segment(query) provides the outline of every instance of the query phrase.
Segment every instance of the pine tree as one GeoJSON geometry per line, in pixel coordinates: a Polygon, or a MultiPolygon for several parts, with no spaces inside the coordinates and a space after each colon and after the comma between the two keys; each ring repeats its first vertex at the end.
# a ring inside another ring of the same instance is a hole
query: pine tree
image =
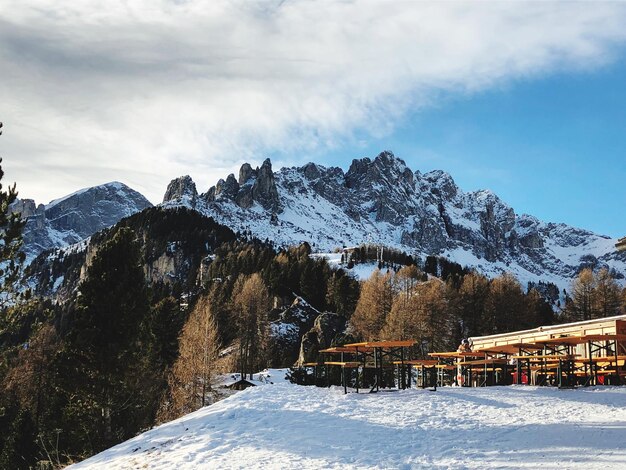
{"type": "Polygon", "coordinates": [[[36,441],[37,437],[37,431],[31,414],[28,409],[20,409],[7,429],[3,429],[4,437],[4,445],[0,454],[0,468],[6,469],[25,470],[29,470],[34,467],[37,460],[38,450],[36,441]]]}
{"type": "Polygon", "coordinates": [[[490,286],[489,294],[486,301],[485,318],[485,328],[492,331],[486,331],[485,334],[496,333],[502,333],[516,330],[526,326],[528,322],[525,306],[525,300],[520,284],[512,274],[505,273],[491,281],[490,286]]]}
{"type": "Polygon", "coordinates": [[[331,310],[349,319],[354,311],[359,298],[359,285],[358,281],[348,275],[343,270],[339,270],[332,273],[328,281],[326,298],[327,304],[331,310]]]}
{"type": "MultiPolygon", "coordinates": [[[[0,270],[0,307],[5,307],[6,305],[14,303],[17,294],[16,287],[19,280],[21,270],[25,257],[24,253],[20,251],[23,243],[22,238],[22,230],[25,224],[20,215],[10,210],[10,206],[14,203],[18,195],[15,183],[4,191],[1,182],[0,185],[0,264],[2,267],[0,270]]],[[[5,175],[1,165],[2,160],[0,157],[0,182],[5,175]]]]}
{"type": "Polygon", "coordinates": [[[177,300],[173,296],[169,296],[162,299],[152,307],[149,327],[151,335],[151,354],[154,365],[163,370],[171,367],[178,356],[179,352],[178,338],[184,323],[184,315],[177,300]]]}
{"type": "Polygon", "coordinates": [[[147,339],[141,324],[149,316],[149,304],[138,244],[133,231],[127,228],[121,228],[97,250],[87,270],[86,279],[79,285],[79,294],[70,331],[67,336],[64,350],[59,356],[59,373],[62,378],[60,386],[66,402],[64,409],[65,435],[68,447],[77,453],[88,454],[101,450],[130,437],[141,427],[149,423],[153,417],[145,414],[146,409],[143,382],[146,371],[144,360],[147,339]]]}
{"type": "Polygon", "coordinates": [[[542,325],[549,325],[554,323],[554,311],[550,305],[541,295],[537,290],[533,288],[527,293],[526,298],[527,308],[531,319],[533,320],[532,324],[527,325],[529,328],[542,325]]]}

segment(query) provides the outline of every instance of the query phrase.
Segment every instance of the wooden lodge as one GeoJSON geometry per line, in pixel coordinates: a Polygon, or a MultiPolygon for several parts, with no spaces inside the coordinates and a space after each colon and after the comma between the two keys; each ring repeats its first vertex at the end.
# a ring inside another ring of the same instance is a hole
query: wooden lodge
{"type": "MultiPolygon", "coordinates": [[[[592,335],[626,335],[626,315],[611,317],[564,324],[545,326],[527,330],[471,338],[473,343],[472,349],[476,351],[505,345],[544,342],[552,339],[570,336],[574,336],[578,337],[592,335]]],[[[581,355],[581,357],[587,357],[587,350],[584,343],[579,343],[576,347],[576,353],[581,355]]],[[[622,349],[621,354],[626,354],[626,342],[619,342],[622,349]]]]}
{"type": "Polygon", "coordinates": [[[520,384],[531,385],[552,385],[564,388],[592,385],[620,385],[626,382],[626,315],[543,327],[526,330],[472,338],[470,350],[431,352],[428,359],[412,359],[409,352],[416,341],[380,341],[349,344],[322,350],[318,362],[299,365],[302,370],[313,369],[310,382],[320,386],[341,385],[346,393],[348,388],[367,389],[371,392],[392,388],[402,389],[414,386],[434,389],[444,385],[479,386],[520,384]]]}

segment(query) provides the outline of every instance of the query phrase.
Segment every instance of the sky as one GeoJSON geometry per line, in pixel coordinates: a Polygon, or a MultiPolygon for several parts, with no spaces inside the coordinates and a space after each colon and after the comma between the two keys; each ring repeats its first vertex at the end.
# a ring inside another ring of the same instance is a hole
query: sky
{"type": "Polygon", "coordinates": [[[412,169],[424,172],[438,168],[449,172],[463,191],[490,188],[517,211],[548,221],[563,222],[615,237],[626,235],[626,154],[626,3],[518,2],[405,2],[361,1],[127,0],[59,2],[48,0],[4,0],[0,5],[0,121],[5,122],[0,144],[5,183],[16,181],[20,195],[44,203],[81,188],[116,180],[122,181],[158,204],[171,178],[189,173],[201,193],[246,162],[258,165],[269,156],[276,168],[314,161],[347,169],[352,159],[391,150],[412,169]]]}

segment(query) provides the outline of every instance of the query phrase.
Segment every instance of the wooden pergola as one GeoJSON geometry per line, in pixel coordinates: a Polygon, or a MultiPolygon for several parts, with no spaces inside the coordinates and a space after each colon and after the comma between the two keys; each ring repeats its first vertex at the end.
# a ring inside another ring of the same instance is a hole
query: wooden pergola
{"type": "MultiPolygon", "coordinates": [[[[341,383],[346,394],[349,383],[354,383],[357,394],[364,384],[360,372],[367,370],[373,372],[373,382],[370,389],[370,393],[379,392],[381,388],[388,388],[384,378],[384,368],[395,367],[397,371],[398,381],[398,389],[404,389],[410,386],[410,367],[416,363],[411,364],[407,349],[417,343],[415,340],[398,340],[394,341],[372,341],[346,344],[325,349],[318,352],[322,355],[317,363],[304,363],[301,367],[314,368],[315,381],[318,385],[323,371],[326,381],[326,385],[330,387],[330,367],[341,367],[341,383]],[[357,372],[353,382],[351,377],[353,371],[357,372]],[[326,356],[330,356],[329,360],[321,358],[326,356]]],[[[432,366],[424,362],[421,367],[432,366]]]]}

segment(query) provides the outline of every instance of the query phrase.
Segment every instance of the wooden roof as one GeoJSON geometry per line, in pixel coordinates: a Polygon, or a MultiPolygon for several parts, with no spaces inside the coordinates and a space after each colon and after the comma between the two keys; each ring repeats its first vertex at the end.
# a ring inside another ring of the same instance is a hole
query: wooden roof
{"type": "Polygon", "coordinates": [[[516,355],[510,356],[514,359],[520,359],[534,361],[540,361],[546,359],[558,360],[561,359],[566,360],[570,360],[580,356],[580,354],[566,354],[562,355],[554,354],[548,355],[516,355]]]}
{"type": "Polygon", "coordinates": [[[501,345],[478,349],[478,351],[483,352],[495,354],[514,354],[519,353],[519,349],[530,349],[541,350],[545,346],[532,343],[512,343],[510,344],[501,345]]]}
{"type": "MultiPolygon", "coordinates": [[[[357,348],[353,346],[340,346],[336,347],[333,347],[318,351],[320,353],[324,353],[328,354],[335,353],[357,353],[357,348]]],[[[358,350],[359,353],[364,352],[370,352],[374,350],[371,348],[363,347],[359,347],[358,350]]]]}
{"type": "Polygon", "coordinates": [[[344,345],[344,347],[357,347],[361,350],[362,347],[377,348],[386,348],[403,347],[407,347],[412,346],[418,342],[415,340],[393,340],[389,341],[377,341],[354,343],[344,345]]]}
{"type": "Polygon", "coordinates": [[[498,364],[502,365],[507,364],[507,360],[503,359],[482,359],[484,360],[479,360],[467,361],[459,363],[459,365],[494,365],[498,364]]]}
{"type": "Polygon", "coordinates": [[[415,360],[395,361],[393,361],[393,364],[400,365],[404,364],[407,365],[416,365],[431,366],[435,365],[439,362],[438,361],[434,359],[419,359],[415,360]]]}
{"type": "Polygon", "coordinates": [[[358,368],[361,364],[358,362],[344,362],[330,361],[323,364],[328,365],[330,365],[339,366],[347,368],[358,368]]]}
{"type": "Polygon", "coordinates": [[[428,354],[432,357],[451,358],[479,357],[485,357],[485,353],[481,351],[467,351],[462,352],[454,351],[452,352],[433,352],[428,354]]]}
{"type": "Polygon", "coordinates": [[[595,334],[591,335],[567,336],[536,341],[537,344],[544,344],[557,345],[561,344],[572,345],[582,344],[591,341],[611,341],[615,340],[620,341],[626,341],[626,335],[622,334],[608,334],[606,335],[595,334]]]}

